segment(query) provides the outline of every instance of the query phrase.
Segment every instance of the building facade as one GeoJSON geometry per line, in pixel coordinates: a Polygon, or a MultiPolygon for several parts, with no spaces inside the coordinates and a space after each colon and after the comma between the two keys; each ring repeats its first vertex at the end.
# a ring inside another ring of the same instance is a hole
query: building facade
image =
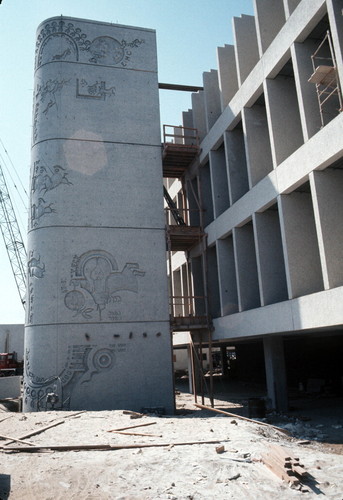
{"type": "MultiPolygon", "coordinates": [[[[178,205],[186,197],[189,208],[194,208],[194,190],[201,203],[207,245],[195,245],[188,253],[175,255],[173,266],[174,295],[181,293],[196,296],[197,271],[200,261],[206,261],[207,268],[204,286],[213,327],[212,340],[216,345],[236,345],[238,358],[241,350],[243,366],[253,366],[253,359],[263,353],[268,393],[273,408],[287,409],[287,386],[303,384],[315,379],[342,389],[343,320],[343,121],[341,92],[343,81],[343,3],[339,0],[254,0],[255,15],[232,19],[235,44],[217,48],[218,69],[203,73],[203,91],[192,94],[192,109],[183,113],[183,126],[198,129],[201,150],[181,180],[168,181],[169,193],[178,205]],[[184,279],[191,267],[193,275],[193,292],[186,288],[184,279]]],[[[178,334],[173,340],[178,346],[178,334]]]]}

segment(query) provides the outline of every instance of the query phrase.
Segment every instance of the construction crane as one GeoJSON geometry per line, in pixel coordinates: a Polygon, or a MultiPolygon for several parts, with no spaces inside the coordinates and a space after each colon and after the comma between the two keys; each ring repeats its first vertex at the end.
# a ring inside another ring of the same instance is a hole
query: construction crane
{"type": "Polygon", "coordinates": [[[23,307],[25,308],[26,286],[26,274],[25,270],[27,257],[25,248],[16,216],[4,176],[2,167],[0,163],[0,226],[12,270],[23,307]]]}

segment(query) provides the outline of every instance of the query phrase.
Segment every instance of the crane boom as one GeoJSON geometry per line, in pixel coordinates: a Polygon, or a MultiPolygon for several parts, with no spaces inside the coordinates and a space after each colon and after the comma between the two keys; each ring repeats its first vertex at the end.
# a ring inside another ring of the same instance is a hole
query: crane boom
{"type": "Polygon", "coordinates": [[[1,165],[0,163],[0,226],[12,270],[23,307],[25,308],[26,284],[26,274],[25,270],[27,257],[25,248],[15,213],[9,193],[1,165]]]}

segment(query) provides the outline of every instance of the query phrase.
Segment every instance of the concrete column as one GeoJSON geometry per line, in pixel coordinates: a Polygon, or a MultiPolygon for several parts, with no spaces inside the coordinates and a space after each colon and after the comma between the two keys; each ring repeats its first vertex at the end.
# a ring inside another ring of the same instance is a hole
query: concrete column
{"type": "Polygon", "coordinates": [[[200,91],[192,94],[192,105],[193,119],[194,127],[198,130],[199,140],[202,141],[205,136],[207,132],[206,118],[205,114],[204,91],[200,91]]]}
{"type": "Polygon", "coordinates": [[[246,310],[255,308],[261,305],[259,293],[259,289],[257,267],[253,228],[251,223],[241,227],[235,228],[233,234],[235,257],[237,281],[239,308],[239,312],[246,310]]]}
{"type": "Polygon", "coordinates": [[[273,165],[266,112],[264,104],[256,104],[250,108],[243,108],[242,113],[242,118],[245,142],[248,175],[249,181],[249,187],[251,188],[255,185],[273,170],[273,165]]]}
{"type": "Polygon", "coordinates": [[[281,195],[279,198],[279,211],[280,215],[282,236],[289,298],[293,298],[323,290],[323,282],[315,223],[312,202],[310,193],[305,192],[298,192],[296,191],[288,195],[281,195]]]}
{"type": "Polygon", "coordinates": [[[158,86],[155,31],[59,16],[45,21],[38,28],[36,52],[33,136],[32,141],[31,200],[28,241],[28,291],[25,341],[26,361],[23,405],[26,412],[47,408],[47,393],[54,392],[58,395],[58,408],[96,410],[126,408],[139,411],[144,407],[163,407],[170,413],[174,408],[164,227],[158,86]]]}
{"type": "Polygon", "coordinates": [[[310,176],[311,190],[313,194],[314,213],[315,217],[319,244],[320,255],[323,273],[324,287],[327,289],[343,285],[343,263],[342,259],[343,249],[343,233],[342,229],[343,211],[343,170],[327,168],[325,171],[314,171],[310,176]]]}
{"type": "Polygon", "coordinates": [[[221,113],[221,106],[219,86],[218,78],[218,74],[217,70],[212,70],[209,72],[203,72],[204,95],[205,107],[206,123],[207,131],[209,131],[217,120],[221,113]]]}
{"type": "Polygon", "coordinates": [[[190,297],[191,293],[189,284],[188,267],[187,263],[184,263],[180,269],[181,273],[181,289],[182,295],[184,299],[183,308],[183,313],[185,316],[190,314],[191,313],[190,306],[190,297]]]}
{"type": "Polygon", "coordinates": [[[199,199],[198,185],[197,178],[187,181],[186,187],[188,204],[189,212],[189,216],[190,224],[194,226],[199,226],[200,224],[199,199]]]}
{"type": "Polygon", "coordinates": [[[217,50],[218,72],[219,85],[221,105],[221,110],[223,111],[229,103],[237,91],[238,89],[237,71],[235,55],[235,50],[233,45],[226,45],[223,47],[218,47],[217,50]]]}
{"type": "Polygon", "coordinates": [[[330,26],[331,35],[335,53],[336,61],[340,83],[340,88],[343,89],[343,29],[342,0],[326,0],[327,7],[330,26]]]}
{"type": "Polygon", "coordinates": [[[228,180],[229,186],[230,204],[232,204],[240,198],[249,190],[249,186],[247,170],[247,165],[245,151],[245,146],[243,132],[241,128],[237,127],[233,130],[225,133],[224,137],[225,145],[226,157],[228,168],[228,180]]]}
{"type": "Polygon", "coordinates": [[[313,72],[313,69],[311,55],[314,53],[318,46],[318,40],[308,39],[301,43],[296,43],[291,46],[291,50],[295,76],[295,80],[299,102],[300,117],[304,139],[306,141],[321,129],[321,125],[319,105],[317,95],[316,86],[308,81],[309,78],[313,72]]]}
{"type": "Polygon", "coordinates": [[[300,3],[303,0],[284,0],[284,7],[287,19],[289,17],[300,3]]]}
{"type": "Polygon", "coordinates": [[[207,163],[200,168],[200,181],[201,197],[201,201],[202,209],[204,210],[203,215],[203,223],[205,227],[212,222],[214,218],[214,213],[212,193],[211,177],[210,172],[210,168],[209,163],[207,163]]]}
{"type": "Polygon", "coordinates": [[[214,207],[214,217],[216,218],[226,210],[230,205],[227,172],[225,152],[224,143],[216,151],[210,151],[209,159],[211,176],[212,192],[214,207]]]}
{"type": "Polygon", "coordinates": [[[254,0],[254,7],[256,23],[257,38],[260,56],[264,53],[283,26],[285,22],[285,14],[283,0],[254,0]]]}
{"type": "Polygon", "coordinates": [[[205,303],[203,298],[205,294],[204,291],[203,270],[202,263],[202,257],[192,258],[191,263],[192,276],[194,295],[195,297],[199,297],[194,300],[195,304],[195,315],[201,316],[206,313],[205,307],[205,303]]]}
{"type": "MultiPolygon", "coordinates": [[[[183,127],[190,128],[195,128],[193,120],[193,114],[192,110],[188,110],[187,112],[183,112],[182,114],[183,120],[183,127]]],[[[196,143],[195,139],[194,138],[194,132],[192,131],[188,131],[187,129],[183,131],[185,136],[184,143],[188,145],[195,145],[196,143]]]]}
{"type": "Polygon", "coordinates": [[[255,20],[254,16],[243,15],[239,18],[233,17],[233,32],[234,32],[236,64],[237,68],[239,86],[241,86],[244,81],[259,60],[259,56],[255,20]]]}
{"type": "Polygon", "coordinates": [[[262,306],[282,301],[287,299],[287,286],[280,228],[278,212],[276,208],[273,210],[268,210],[262,213],[255,213],[253,217],[257,255],[257,260],[259,279],[261,302],[262,306]]]}
{"type": "Polygon", "coordinates": [[[187,367],[188,373],[189,387],[189,391],[192,395],[194,393],[193,388],[193,381],[192,372],[193,374],[192,367],[192,355],[191,350],[192,348],[189,344],[187,347],[187,367]]]}
{"type": "Polygon", "coordinates": [[[303,144],[303,138],[296,91],[293,77],[280,75],[273,80],[269,79],[265,80],[264,84],[268,122],[271,135],[271,143],[274,166],[277,166],[303,144]]]}
{"type": "Polygon", "coordinates": [[[282,337],[268,336],[264,336],[263,340],[267,388],[268,397],[271,401],[272,408],[282,412],[288,411],[288,403],[287,382],[285,365],[284,352],[283,339],[282,337]]]}
{"type": "Polygon", "coordinates": [[[219,273],[219,285],[221,308],[221,316],[224,316],[238,312],[238,304],[237,287],[233,245],[232,234],[223,240],[217,240],[218,271],[219,273]]]}
{"type": "Polygon", "coordinates": [[[182,288],[181,287],[181,275],[180,270],[175,270],[177,271],[173,271],[173,291],[174,301],[173,299],[174,307],[174,312],[175,316],[182,316],[183,314],[182,288]]]}
{"type": "Polygon", "coordinates": [[[207,266],[209,271],[207,274],[209,312],[212,318],[220,317],[220,301],[219,292],[218,271],[216,247],[214,246],[207,249],[207,266]]]}

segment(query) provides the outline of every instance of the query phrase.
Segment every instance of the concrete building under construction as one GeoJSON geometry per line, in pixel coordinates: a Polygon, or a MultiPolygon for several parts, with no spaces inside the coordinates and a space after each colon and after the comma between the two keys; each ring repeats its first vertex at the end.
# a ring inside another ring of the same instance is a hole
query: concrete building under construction
{"type": "MultiPolygon", "coordinates": [[[[235,348],[235,377],[264,384],[271,408],[287,410],[290,387],[306,391],[342,393],[343,315],[343,196],[343,123],[341,86],[343,82],[343,29],[342,2],[338,0],[254,0],[255,16],[243,15],[232,20],[235,44],[217,48],[218,69],[203,73],[203,89],[192,94],[192,108],[183,113],[183,125],[170,131],[165,128],[164,167],[165,184],[169,195],[169,219],[168,234],[173,304],[172,324],[175,348],[189,347],[189,367],[193,366],[193,387],[201,387],[205,382],[196,373],[205,356],[203,349],[219,347],[224,367],[228,356],[228,348],[235,348]]],[[[208,368],[212,372],[213,355],[209,357],[208,368]]]]}
{"type": "MultiPolygon", "coordinates": [[[[343,393],[343,260],[343,129],[342,100],[343,66],[343,16],[341,0],[254,0],[255,16],[243,15],[233,20],[234,44],[217,48],[218,69],[203,73],[203,87],[192,87],[158,83],[155,32],[151,30],[65,17],[49,18],[38,27],[36,48],[27,280],[24,386],[23,406],[26,411],[53,409],[146,409],[169,413],[174,411],[171,346],[172,337],[176,359],[183,349],[192,391],[213,398],[215,366],[226,381],[236,379],[258,384],[272,409],[288,410],[290,390],[332,394],[343,393]],[[162,147],[160,137],[158,88],[192,91],[192,108],[184,112],[182,125],[164,125],[162,147]]],[[[21,331],[2,328],[0,339],[7,351],[21,331]]]]}

